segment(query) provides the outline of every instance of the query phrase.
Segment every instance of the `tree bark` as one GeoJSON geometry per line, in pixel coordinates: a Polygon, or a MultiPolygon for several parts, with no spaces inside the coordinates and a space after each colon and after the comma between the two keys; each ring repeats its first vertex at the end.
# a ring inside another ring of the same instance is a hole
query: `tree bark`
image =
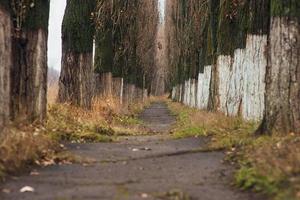
{"type": "Polygon", "coordinates": [[[296,19],[285,17],[273,17],[271,21],[271,26],[269,42],[270,44],[269,61],[267,69],[266,84],[266,106],[264,119],[258,133],[270,133],[274,132],[287,133],[300,133],[300,57],[299,59],[300,51],[300,31],[299,21],[296,19]]]}
{"type": "Polygon", "coordinates": [[[9,118],[10,109],[9,105],[10,99],[10,70],[12,66],[12,45],[11,37],[12,33],[12,25],[11,18],[9,12],[0,6],[0,134],[3,127],[9,118]]]}
{"type": "Polygon", "coordinates": [[[80,54],[72,52],[67,52],[63,51],[62,60],[62,69],[60,77],[59,88],[59,102],[67,102],[89,109],[91,108],[92,96],[93,75],[92,64],[92,53],[82,53],[80,54]]]}
{"type": "Polygon", "coordinates": [[[11,113],[11,118],[14,120],[23,120],[32,122],[36,121],[41,122],[46,118],[47,98],[47,49],[48,29],[49,7],[49,1],[39,0],[35,2],[34,7],[28,9],[26,18],[23,20],[21,28],[18,24],[14,23],[15,31],[13,35],[12,47],[13,65],[11,72],[11,101],[10,105],[11,113]]]}

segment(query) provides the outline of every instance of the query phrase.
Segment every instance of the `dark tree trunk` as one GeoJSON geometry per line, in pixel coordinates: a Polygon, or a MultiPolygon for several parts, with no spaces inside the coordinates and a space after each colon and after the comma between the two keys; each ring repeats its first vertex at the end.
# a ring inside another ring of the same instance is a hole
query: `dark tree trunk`
{"type": "Polygon", "coordinates": [[[0,4],[0,132],[7,121],[9,117],[10,109],[9,110],[10,94],[10,70],[12,66],[12,48],[11,44],[12,44],[11,38],[12,32],[12,25],[10,13],[0,4]]]}
{"type": "Polygon", "coordinates": [[[63,53],[62,60],[62,67],[59,85],[59,102],[68,102],[89,109],[91,108],[93,84],[93,64],[92,60],[94,27],[93,26],[91,18],[91,14],[95,6],[95,1],[91,0],[68,0],[63,22],[62,35],[63,45],[62,49],[63,53]]]}
{"type": "MultiPolygon", "coordinates": [[[[11,118],[14,120],[21,119],[21,120],[25,119],[31,121],[31,122],[36,121],[42,122],[46,117],[47,99],[46,100],[47,88],[47,46],[48,30],[49,8],[49,1],[45,0],[36,0],[33,8],[29,8],[23,22],[21,27],[20,24],[14,23],[15,32],[14,32],[12,45],[13,47],[12,53],[13,57],[13,66],[11,72],[11,118]]],[[[17,17],[19,13],[14,12],[13,14],[17,17]]]]}

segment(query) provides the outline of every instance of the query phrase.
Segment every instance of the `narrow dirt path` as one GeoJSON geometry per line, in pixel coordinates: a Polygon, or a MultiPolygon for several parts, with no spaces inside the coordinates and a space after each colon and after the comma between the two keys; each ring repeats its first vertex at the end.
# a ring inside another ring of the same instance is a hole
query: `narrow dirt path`
{"type": "MultiPolygon", "coordinates": [[[[177,152],[187,152],[205,145],[204,139],[191,138],[178,140],[173,140],[162,134],[159,134],[154,136],[132,137],[123,138],[120,142],[116,143],[82,144],[70,144],[69,149],[73,152],[80,155],[94,158],[98,161],[91,166],[75,165],[52,166],[42,169],[37,169],[41,175],[35,176],[23,176],[9,180],[3,187],[13,191],[9,194],[0,193],[0,200],[16,200],[20,199],[29,200],[115,200],[167,199],[186,200],[190,199],[201,200],[256,200],[257,198],[250,194],[242,193],[230,187],[229,178],[233,170],[228,166],[221,163],[224,156],[222,152],[193,153],[177,154],[177,152]],[[24,186],[30,186],[36,189],[34,193],[20,193],[18,190],[24,186]],[[175,197],[186,196],[178,199],[175,197]]],[[[161,103],[154,103],[140,115],[148,127],[157,132],[167,132],[170,128],[175,119],[170,113],[165,104],[161,103]]]]}

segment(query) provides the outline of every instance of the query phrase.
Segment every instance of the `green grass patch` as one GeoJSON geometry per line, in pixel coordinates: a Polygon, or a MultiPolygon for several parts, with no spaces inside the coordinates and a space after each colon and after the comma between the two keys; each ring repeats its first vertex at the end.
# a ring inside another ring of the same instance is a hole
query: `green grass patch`
{"type": "Polygon", "coordinates": [[[202,127],[194,126],[190,126],[188,127],[180,128],[180,129],[175,131],[173,134],[174,137],[178,139],[189,137],[193,137],[204,136],[206,135],[206,132],[204,128],[202,127]]]}
{"type": "Polygon", "coordinates": [[[263,176],[259,174],[257,169],[253,168],[254,167],[243,166],[236,172],[235,177],[235,181],[238,186],[243,189],[251,189],[257,192],[263,192],[270,195],[274,195],[274,194],[278,193],[279,189],[278,184],[281,181],[275,180],[274,181],[271,177],[263,176]]]}
{"type": "Polygon", "coordinates": [[[134,116],[128,116],[124,115],[126,116],[118,116],[114,117],[114,123],[125,126],[130,126],[141,125],[144,123],[141,120],[134,116]]]}
{"type": "Polygon", "coordinates": [[[96,121],[85,119],[75,112],[71,111],[72,107],[61,105],[53,105],[49,110],[48,115],[48,119],[46,124],[47,134],[52,138],[58,141],[67,141],[79,143],[104,142],[109,142],[113,141],[113,137],[116,132],[103,120],[96,121]]]}

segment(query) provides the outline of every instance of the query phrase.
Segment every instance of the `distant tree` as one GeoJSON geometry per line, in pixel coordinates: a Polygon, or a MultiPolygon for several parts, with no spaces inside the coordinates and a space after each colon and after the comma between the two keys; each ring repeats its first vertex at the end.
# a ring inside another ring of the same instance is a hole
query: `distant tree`
{"type": "Polygon", "coordinates": [[[92,92],[93,70],[93,47],[94,27],[92,19],[92,15],[95,8],[95,0],[68,0],[62,27],[62,67],[59,84],[59,102],[69,102],[75,105],[81,106],[88,109],[91,108],[92,92]]]}

